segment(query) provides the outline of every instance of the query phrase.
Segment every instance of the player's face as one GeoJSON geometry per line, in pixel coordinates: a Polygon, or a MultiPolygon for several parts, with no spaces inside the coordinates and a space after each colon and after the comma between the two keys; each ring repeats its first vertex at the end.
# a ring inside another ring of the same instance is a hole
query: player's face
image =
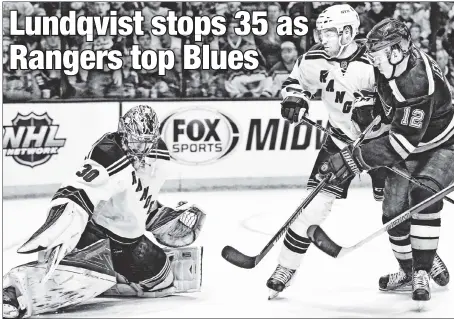
{"type": "Polygon", "coordinates": [[[152,149],[154,145],[154,143],[150,141],[150,142],[138,140],[131,136],[127,136],[127,145],[129,149],[133,154],[138,155],[145,155],[149,153],[152,149]]]}
{"type": "Polygon", "coordinates": [[[332,56],[336,56],[338,53],[340,49],[339,36],[336,29],[326,29],[324,30],[317,30],[317,36],[319,40],[319,41],[323,46],[328,55],[332,56]]]}
{"type": "Polygon", "coordinates": [[[380,72],[381,73],[387,78],[391,78],[393,71],[393,66],[390,64],[389,59],[389,48],[385,48],[385,49],[374,52],[368,52],[368,57],[374,66],[375,67],[377,67],[380,72]]]}

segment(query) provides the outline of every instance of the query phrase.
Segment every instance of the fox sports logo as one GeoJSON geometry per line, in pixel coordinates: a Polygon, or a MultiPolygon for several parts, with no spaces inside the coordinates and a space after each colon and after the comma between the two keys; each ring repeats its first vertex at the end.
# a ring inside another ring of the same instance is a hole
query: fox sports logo
{"type": "Polygon", "coordinates": [[[228,115],[213,109],[198,107],[191,107],[178,110],[168,116],[162,121],[161,128],[162,137],[169,149],[170,155],[173,159],[180,163],[190,165],[204,165],[212,163],[224,158],[232,152],[238,144],[239,138],[239,131],[237,126],[233,120],[228,115]]]}

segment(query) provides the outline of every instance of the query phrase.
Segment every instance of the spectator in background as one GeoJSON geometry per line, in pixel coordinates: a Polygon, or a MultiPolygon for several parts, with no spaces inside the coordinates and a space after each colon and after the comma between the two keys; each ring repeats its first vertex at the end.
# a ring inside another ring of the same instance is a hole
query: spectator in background
{"type": "Polygon", "coordinates": [[[228,1],[227,4],[227,9],[224,13],[225,16],[227,21],[228,22],[234,19],[235,17],[236,12],[237,12],[243,9],[241,7],[241,2],[233,1],[228,1]]]}
{"type": "Polygon", "coordinates": [[[270,69],[274,65],[280,60],[280,54],[279,52],[282,41],[280,37],[277,33],[277,19],[284,13],[281,11],[281,7],[277,2],[273,2],[268,4],[267,16],[268,26],[268,32],[263,36],[255,36],[255,42],[260,52],[265,60],[265,68],[270,69]]]}
{"type": "Polygon", "coordinates": [[[411,39],[413,43],[416,47],[421,49],[424,53],[429,53],[429,41],[421,36],[421,26],[415,23],[411,25],[410,30],[411,39]]]}
{"type": "Polygon", "coordinates": [[[142,25],[143,29],[146,29],[151,30],[151,19],[155,16],[162,16],[166,17],[167,16],[170,9],[166,7],[161,6],[162,2],[156,1],[147,1],[149,2],[144,2],[145,5],[142,10],[142,15],[144,18],[142,25]]]}
{"type": "Polygon", "coordinates": [[[414,13],[413,11],[412,17],[415,23],[421,26],[421,37],[424,39],[428,39],[430,34],[431,34],[430,17],[430,2],[418,2],[420,3],[415,2],[414,4],[413,2],[414,13]]]}
{"type": "Polygon", "coordinates": [[[447,51],[451,58],[454,58],[454,16],[450,18],[450,19],[446,29],[445,29],[443,34],[442,37],[442,44],[443,48],[447,51]]]}
{"type": "Polygon", "coordinates": [[[122,91],[122,97],[127,98],[136,98],[136,91],[139,83],[139,79],[138,75],[136,71],[132,69],[132,57],[128,54],[124,54],[122,58],[123,62],[122,75],[123,90],[122,91]]]}
{"type": "MultiPolygon", "coordinates": [[[[175,69],[167,70],[165,76],[159,76],[157,67],[151,70],[140,69],[142,70],[137,70],[139,78],[139,82],[137,90],[137,97],[143,98],[176,97],[180,96],[180,83],[179,74],[175,69]]],[[[158,46],[162,49],[160,38],[152,36],[151,31],[148,30],[144,31],[144,35],[135,37],[138,43],[141,51],[152,49],[152,50],[156,50],[158,46]],[[156,38],[155,42],[152,41],[156,38]]],[[[167,36],[167,44],[171,46],[171,40],[167,36]]]]}
{"type": "Polygon", "coordinates": [[[268,76],[266,80],[264,89],[261,96],[274,97],[280,97],[280,93],[282,88],[282,84],[286,81],[292,70],[298,57],[298,51],[296,46],[293,42],[287,41],[282,43],[280,47],[280,51],[281,61],[277,62],[271,69],[268,73],[268,76]]]}
{"type": "Polygon", "coordinates": [[[400,14],[400,15],[396,18],[402,22],[409,28],[414,24],[414,19],[413,21],[412,15],[413,11],[412,4],[407,2],[405,2],[400,4],[400,10],[399,8],[400,14]]]}
{"type": "Polygon", "coordinates": [[[372,20],[374,24],[374,25],[378,23],[384,19],[390,17],[384,9],[383,3],[379,2],[371,2],[371,10],[369,10],[368,15],[367,13],[368,18],[372,20]]]}
{"type": "Polygon", "coordinates": [[[353,2],[349,3],[355,10],[358,14],[360,19],[360,26],[358,31],[358,35],[356,37],[357,39],[366,38],[367,35],[374,25],[375,24],[373,20],[370,19],[368,15],[366,10],[366,6],[365,2],[353,2]]]}
{"type": "Polygon", "coordinates": [[[53,36],[20,36],[10,37],[10,20],[9,16],[11,11],[17,11],[18,17],[17,28],[23,29],[26,16],[44,16],[51,15],[60,16],[58,8],[59,3],[51,2],[40,3],[22,2],[3,2],[3,17],[4,27],[3,32],[4,36],[3,41],[3,97],[5,101],[24,101],[55,98],[60,98],[60,70],[31,70],[25,69],[11,70],[9,65],[10,63],[10,55],[9,48],[11,44],[21,44],[27,47],[28,51],[35,50],[43,51],[48,50],[61,50],[60,41],[59,37],[53,36]]]}
{"type": "Polygon", "coordinates": [[[450,57],[448,53],[443,49],[436,51],[436,61],[438,64],[442,72],[446,77],[451,86],[451,93],[454,94],[454,80],[454,76],[452,68],[450,66],[450,57]]]}

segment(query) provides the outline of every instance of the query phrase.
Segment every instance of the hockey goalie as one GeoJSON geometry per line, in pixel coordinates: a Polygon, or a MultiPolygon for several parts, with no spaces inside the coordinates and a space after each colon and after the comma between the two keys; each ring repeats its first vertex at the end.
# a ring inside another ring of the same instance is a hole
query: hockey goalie
{"type": "Polygon", "coordinates": [[[27,317],[79,304],[99,295],[118,296],[161,297],[179,293],[200,291],[201,284],[202,247],[189,247],[198,237],[206,216],[200,208],[183,201],[174,208],[163,206],[156,198],[172,167],[168,150],[159,133],[159,122],[155,112],[150,106],[140,105],[131,109],[120,119],[117,132],[104,134],[93,146],[81,166],[66,183],[62,184],[51,200],[46,221],[18,250],[19,253],[38,253],[38,260],[12,269],[3,278],[3,318],[27,317]],[[146,230],[153,235],[158,245],[145,236],[146,230]]]}

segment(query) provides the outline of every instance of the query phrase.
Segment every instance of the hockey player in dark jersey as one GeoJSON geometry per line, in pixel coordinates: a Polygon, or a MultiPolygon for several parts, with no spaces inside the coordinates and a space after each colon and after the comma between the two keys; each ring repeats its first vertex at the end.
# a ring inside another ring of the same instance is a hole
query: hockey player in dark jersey
{"type": "Polygon", "coordinates": [[[197,238],[205,219],[205,213],[197,206],[182,202],[174,208],[163,206],[158,200],[159,191],[173,167],[166,145],[159,135],[159,121],[153,109],[145,104],[131,108],[120,120],[118,131],[105,134],[93,146],[81,166],[57,191],[50,202],[47,220],[17,252],[24,253],[38,252],[39,261],[14,268],[3,277],[3,318],[26,317],[81,303],[100,294],[122,296],[162,297],[176,293],[198,291],[201,284],[202,247],[189,247],[197,238]],[[145,236],[148,231],[164,248],[158,246],[145,236]]]}
{"type": "MultiPolygon", "coordinates": [[[[367,46],[369,57],[378,71],[377,80],[378,91],[382,104],[382,117],[392,125],[389,134],[353,150],[349,147],[334,155],[322,167],[320,172],[322,176],[330,172],[335,174],[334,184],[360,172],[374,167],[395,166],[405,170],[419,181],[438,191],[446,187],[454,182],[454,113],[449,86],[436,62],[426,54],[412,45],[409,30],[404,24],[394,19],[386,19],[375,26],[367,36],[367,46]]],[[[443,202],[439,201],[389,231],[389,240],[400,267],[399,272],[381,277],[379,281],[380,290],[394,290],[412,285],[412,299],[419,301],[426,301],[430,299],[429,275],[440,285],[445,286],[449,281],[449,274],[444,264],[436,253],[438,245],[443,202]]],[[[387,222],[401,213],[432,195],[430,191],[411,183],[399,176],[390,173],[386,179],[383,207],[383,223],[387,222]]]]}

